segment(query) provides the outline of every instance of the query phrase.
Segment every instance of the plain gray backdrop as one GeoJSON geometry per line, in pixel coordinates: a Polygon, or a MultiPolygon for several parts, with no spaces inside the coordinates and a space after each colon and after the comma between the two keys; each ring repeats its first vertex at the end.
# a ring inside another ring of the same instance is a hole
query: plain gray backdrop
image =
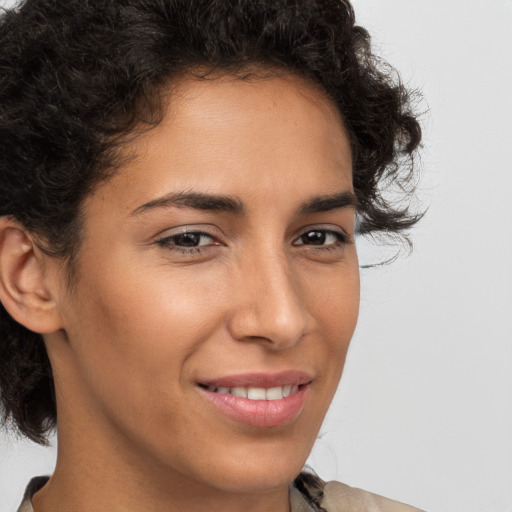
{"type": "MultiPolygon", "coordinates": [[[[419,196],[429,213],[413,233],[414,251],[408,258],[400,258],[390,266],[362,271],[362,296],[360,321],[349,354],[341,385],[309,462],[324,479],[334,479],[422,507],[431,512],[512,512],[512,269],[511,161],[512,135],[512,0],[353,0],[359,23],[371,30],[376,50],[399,69],[405,82],[424,91],[424,145],[419,196]]],[[[30,476],[51,473],[57,448],[44,449],[27,442],[18,442],[11,436],[0,436],[0,511],[14,512],[30,476]]],[[[376,261],[383,253],[361,243],[361,263],[376,261]]],[[[1,7],[15,2],[0,0],[1,7]]]]}

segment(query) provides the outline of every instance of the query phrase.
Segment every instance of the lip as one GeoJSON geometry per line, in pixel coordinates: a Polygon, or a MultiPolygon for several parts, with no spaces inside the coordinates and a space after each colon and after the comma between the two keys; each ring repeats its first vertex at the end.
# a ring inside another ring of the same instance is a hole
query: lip
{"type": "Polygon", "coordinates": [[[299,416],[304,407],[312,378],[305,372],[287,371],[274,374],[260,373],[243,374],[226,376],[201,382],[197,387],[200,394],[218,409],[222,413],[239,422],[259,427],[274,427],[290,423],[299,416]],[[299,389],[294,393],[279,400],[253,400],[228,394],[222,394],[210,390],[205,387],[261,387],[268,388],[286,385],[296,385],[299,389]]]}

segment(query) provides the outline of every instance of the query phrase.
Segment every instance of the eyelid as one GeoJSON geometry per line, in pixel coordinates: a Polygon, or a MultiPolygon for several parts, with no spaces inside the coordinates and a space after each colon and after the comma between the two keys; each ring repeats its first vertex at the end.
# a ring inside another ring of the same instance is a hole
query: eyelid
{"type": "Polygon", "coordinates": [[[214,239],[218,240],[222,237],[222,233],[217,229],[212,226],[206,225],[184,225],[166,229],[157,234],[154,238],[156,240],[163,239],[186,234],[200,234],[212,237],[214,239]]]}

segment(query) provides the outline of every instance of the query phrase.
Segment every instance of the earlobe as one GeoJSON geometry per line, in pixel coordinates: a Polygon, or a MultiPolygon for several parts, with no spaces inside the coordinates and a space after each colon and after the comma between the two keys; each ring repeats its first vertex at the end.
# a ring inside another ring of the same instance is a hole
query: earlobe
{"type": "Polygon", "coordinates": [[[34,242],[32,237],[20,223],[3,217],[0,220],[0,300],[10,315],[18,322],[30,330],[43,334],[54,332],[60,328],[60,318],[57,311],[55,300],[45,282],[45,271],[43,259],[34,242]]]}

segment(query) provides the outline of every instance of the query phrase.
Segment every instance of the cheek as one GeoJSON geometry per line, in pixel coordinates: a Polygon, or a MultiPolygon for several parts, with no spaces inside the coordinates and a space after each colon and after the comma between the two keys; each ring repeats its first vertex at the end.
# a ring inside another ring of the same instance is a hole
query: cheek
{"type": "Polygon", "coordinates": [[[205,274],[189,272],[180,274],[171,272],[163,266],[144,272],[139,272],[135,275],[129,272],[106,272],[92,283],[84,293],[82,301],[92,320],[99,336],[103,338],[102,342],[124,353],[144,357],[146,347],[151,354],[152,350],[159,346],[168,350],[180,350],[193,345],[195,336],[199,336],[216,313],[214,305],[219,303],[220,290],[218,286],[209,286],[209,282],[217,280],[215,276],[205,279],[205,274]]]}
{"type": "Polygon", "coordinates": [[[148,275],[130,276],[128,273],[115,279],[114,272],[105,272],[103,278],[97,279],[81,295],[81,313],[71,325],[73,330],[68,333],[72,348],[73,366],[72,374],[84,403],[98,411],[97,415],[142,444],[167,446],[170,431],[178,440],[184,436],[182,422],[193,426],[192,411],[183,406],[191,400],[191,366],[205,340],[209,338],[219,323],[219,288],[204,286],[204,279],[168,279],[160,272],[158,278],[150,279],[148,275]],[[147,438],[147,431],[152,433],[153,440],[147,438]],[[182,418],[177,424],[176,418],[182,418]]]}
{"type": "Polygon", "coordinates": [[[318,327],[323,329],[325,334],[330,338],[346,339],[350,340],[356,326],[359,310],[360,290],[359,271],[354,251],[354,257],[343,267],[320,276],[314,284],[309,284],[310,307],[314,312],[318,327]]]}
{"type": "Polygon", "coordinates": [[[324,282],[315,287],[316,292],[313,300],[316,321],[315,325],[323,342],[325,364],[322,373],[326,376],[326,380],[333,389],[333,393],[337,386],[342,372],[348,348],[356,327],[359,310],[360,288],[359,275],[357,262],[342,271],[333,274],[330,279],[325,279],[324,282]]]}
{"type": "Polygon", "coordinates": [[[103,270],[81,287],[70,308],[70,313],[75,315],[67,324],[71,327],[68,333],[75,356],[75,364],[93,392],[101,394],[102,401],[120,401],[126,404],[129,396],[136,408],[138,400],[146,401],[160,389],[165,394],[177,380],[183,379],[184,363],[219,324],[220,310],[214,306],[223,302],[219,300],[220,287],[210,286],[210,279],[189,273],[171,278],[169,269],[164,266],[147,272],[130,273],[104,264],[103,270]]]}

